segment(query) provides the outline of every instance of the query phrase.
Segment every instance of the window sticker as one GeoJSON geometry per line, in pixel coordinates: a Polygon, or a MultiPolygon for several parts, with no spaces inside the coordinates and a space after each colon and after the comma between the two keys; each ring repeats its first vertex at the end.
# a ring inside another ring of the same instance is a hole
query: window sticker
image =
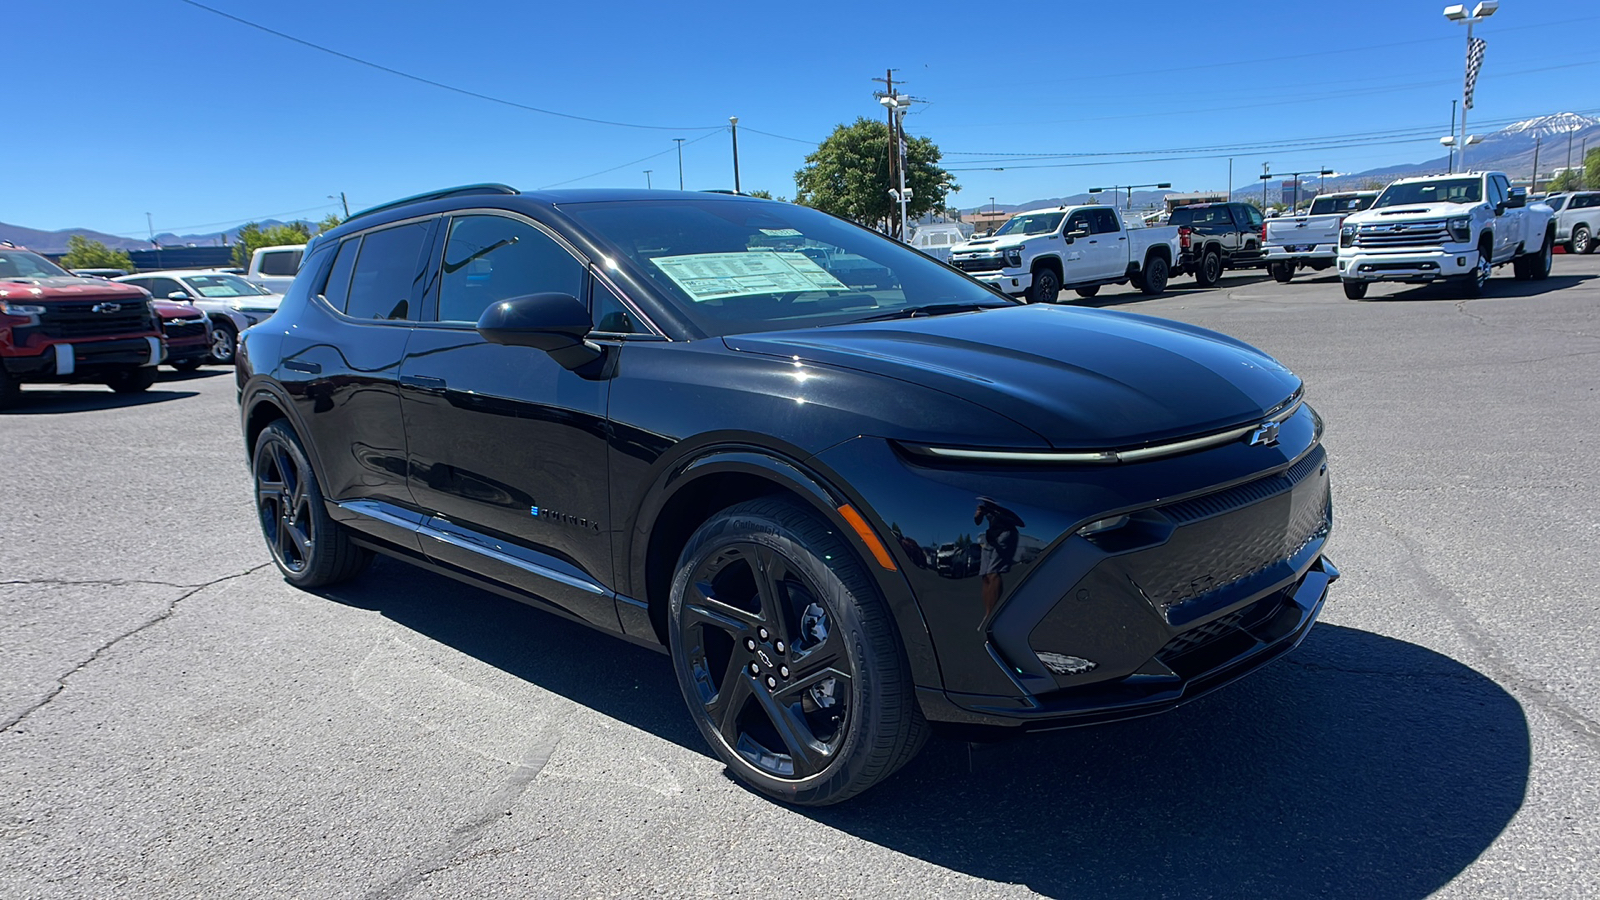
{"type": "Polygon", "coordinates": [[[850,289],[805,255],[797,252],[754,250],[746,252],[700,254],[655,258],[650,260],[697,303],[732,297],[779,293],[837,290],[846,292],[850,289]]]}
{"type": "Polygon", "coordinates": [[[781,228],[775,229],[761,228],[760,231],[766,235],[776,237],[801,237],[802,233],[798,230],[793,228],[781,228]]]}

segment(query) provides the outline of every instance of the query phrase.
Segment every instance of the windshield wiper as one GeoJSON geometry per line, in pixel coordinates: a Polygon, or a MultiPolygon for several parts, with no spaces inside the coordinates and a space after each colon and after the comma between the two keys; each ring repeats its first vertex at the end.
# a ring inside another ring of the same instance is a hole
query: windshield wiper
{"type": "Polygon", "coordinates": [[[891,312],[873,315],[851,320],[851,324],[875,321],[930,316],[1002,308],[1012,305],[1004,303],[939,303],[920,306],[905,307],[891,312]]]}

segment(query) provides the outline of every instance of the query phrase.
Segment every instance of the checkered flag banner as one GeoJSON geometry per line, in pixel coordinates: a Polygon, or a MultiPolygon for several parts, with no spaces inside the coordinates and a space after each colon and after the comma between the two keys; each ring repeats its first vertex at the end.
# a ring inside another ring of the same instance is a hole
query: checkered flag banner
{"type": "Polygon", "coordinates": [[[1464,98],[1464,107],[1469,110],[1473,108],[1473,97],[1476,83],[1483,61],[1486,46],[1486,42],[1482,38],[1472,37],[1469,43],[1466,64],[1466,74],[1464,98]]]}

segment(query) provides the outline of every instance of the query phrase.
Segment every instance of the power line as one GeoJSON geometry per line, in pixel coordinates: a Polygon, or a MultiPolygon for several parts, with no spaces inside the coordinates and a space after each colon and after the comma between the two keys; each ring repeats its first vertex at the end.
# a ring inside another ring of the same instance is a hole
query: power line
{"type": "MultiPolygon", "coordinates": [[[[164,233],[176,234],[183,231],[192,231],[223,226],[237,226],[247,223],[318,211],[337,206],[335,202],[326,202],[319,205],[301,209],[247,217],[238,217],[216,222],[176,226],[164,226],[164,233]]],[[[146,232],[133,233],[115,232],[105,232],[114,236],[141,239],[146,232]]]]}
{"type": "Polygon", "coordinates": [[[637,129],[683,131],[720,129],[724,126],[663,126],[615,121],[581,116],[533,106],[458,87],[409,73],[324,46],[214,8],[193,0],[177,0],[183,3],[245,26],[357,64],[419,83],[459,94],[525,111],[596,124],[637,129]]]}
{"type": "MultiPolygon", "coordinates": [[[[585,175],[563,181],[541,186],[536,190],[545,190],[585,180],[659,157],[671,153],[677,152],[679,148],[675,141],[673,147],[645,157],[585,175]]],[[[690,145],[713,136],[718,132],[711,132],[693,140],[686,141],[684,145],[690,145]]],[[[719,130],[727,130],[725,126],[719,130]]]]}

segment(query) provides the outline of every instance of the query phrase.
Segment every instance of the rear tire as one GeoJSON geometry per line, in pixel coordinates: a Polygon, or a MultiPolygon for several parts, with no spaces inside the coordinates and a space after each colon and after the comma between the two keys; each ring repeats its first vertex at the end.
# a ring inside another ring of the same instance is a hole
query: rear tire
{"type": "Polygon", "coordinates": [[[1061,279],[1053,269],[1046,267],[1035,272],[1030,286],[1027,292],[1027,298],[1029,302],[1042,303],[1053,303],[1057,302],[1061,288],[1061,279]]]}
{"type": "Polygon", "coordinates": [[[1203,288],[1213,288],[1220,282],[1222,268],[1221,254],[1213,250],[1205,252],[1196,270],[1196,283],[1203,288]]]}
{"type": "Polygon", "coordinates": [[[1169,267],[1165,259],[1158,256],[1150,259],[1141,274],[1141,278],[1138,288],[1146,295],[1154,296],[1163,293],[1167,285],[1169,277],[1169,267]]]}
{"type": "Polygon", "coordinates": [[[1568,253],[1580,255],[1593,252],[1594,242],[1587,226],[1580,225],[1575,227],[1566,247],[1568,253]]]}
{"type": "Polygon", "coordinates": [[[782,498],[763,498],[738,504],[712,516],[698,528],[680,555],[669,601],[668,638],[675,674],[693,720],[712,749],[733,775],[760,793],[787,803],[819,806],[840,802],[882,781],[918,753],[929,731],[915,698],[909,667],[890,613],[861,562],[836,529],[809,510],[782,498]]]}
{"type": "Polygon", "coordinates": [[[199,369],[203,365],[204,359],[187,359],[172,363],[172,367],[176,370],[183,372],[193,372],[199,369]]]}
{"type": "Polygon", "coordinates": [[[109,376],[105,381],[106,385],[118,394],[134,394],[146,391],[155,383],[156,375],[156,366],[121,369],[109,376]]]}
{"type": "Polygon", "coordinates": [[[1354,300],[1361,300],[1365,299],[1369,287],[1368,283],[1359,281],[1347,281],[1342,282],[1345,296],[1349,299],[1354,300]]]}
{"type": "Polygon", "coordinates": [[[1075,289],[1075,293],[1084,298],[1092,298],[1098,294],[1100,290],[1100,285],[1094,285],[1092,286],[1080,287],[1075,289]]]}
{"type": "Polygon", "coordinates": [[[1275,280],[1281,283],[1289,283],[1292,279],[1294,270],[1291,264],[1287,263],[1272,263],[1270,266],[1270,273],[1275,280]]]}
{"type": "Polygon", "coordinates": [[[371,563],[373,552],[354,543],[347,530],[328,515],[319,484],[297,436],[284,420],[269,423],[257,438],[250,462],[255,484],[257,514],[270,552],[285,580],[299,588],[312,589],[336,584],[354,578],[371,563]]]}

